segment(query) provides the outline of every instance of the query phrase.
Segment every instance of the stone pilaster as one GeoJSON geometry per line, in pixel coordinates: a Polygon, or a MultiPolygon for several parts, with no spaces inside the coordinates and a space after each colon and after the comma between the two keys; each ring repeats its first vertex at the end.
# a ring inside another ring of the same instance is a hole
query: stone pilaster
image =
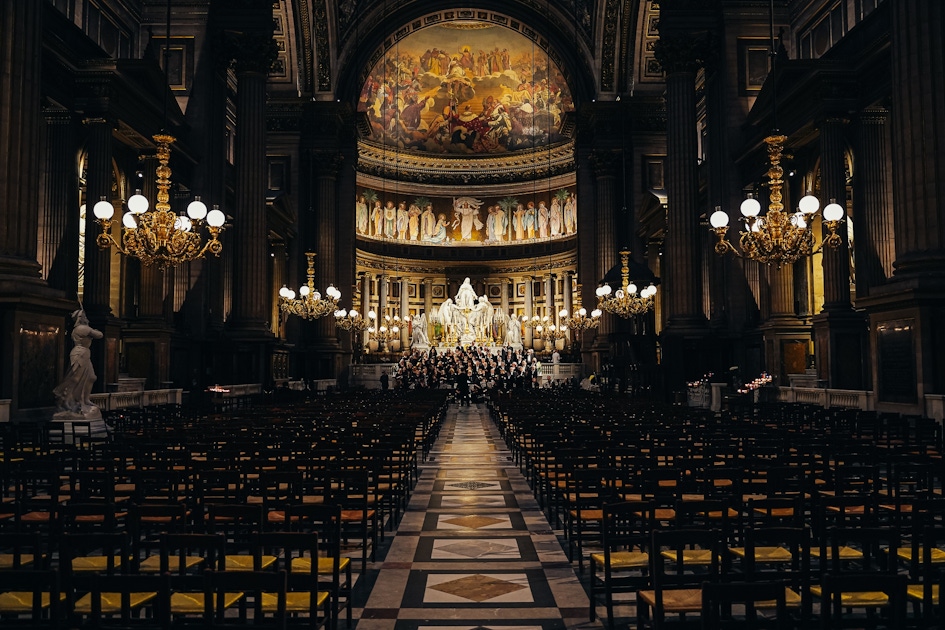
{"type": "MultiPolygon", "coordinates": [[[[848,121],[841,118],[827,118],[820,126],[821,170],[823,205],[835,200],[841,207],[846,208],[846,174],[844,164],[844,131],[848,121]]],[[[842,237],[842,244],[836,248],[824,248],[823,253],[824,287],[824,310],[845,310],[851,308],[850,295],[850,270],[846,223],[844,222],[838,231],[842,237]]]]}
{"type": "Polygon", "coordinates": [[[409,346],[410,334],[410,325],[409,320],[410,316],[409,309],[409,297],[408,292],[410,281],[408,277],[405,276],[400,278],[400,302],[399,313],[402,321],[400,334],[401,348],[406,350],[409,346]]]}
{"type": "Polygon", "coordinates": [[[555,304],[555,278],[552,274],[548,274],[543,277],[545,288],[545,305],[546,313],[549,317],[550,321],[554,322],[556,313],[555,304]]]}
{"type": "MultiPolygon", "coordinates": [[[[525,284],[525,316],[530,320],[534,314],[534,297],[533,286],[534,278],[527,276],[524,278],[525,284]]],[[[534,329],[530,327],[525,327],[523,339],[523,344],[525,348],[533,348],[534,329]]]]}
{"type": "Polygon", "coordinates": [[[386,273],[382,273],[378,279],[378,308],[377,313],[378,327],[385,322],[385,315],[387,315],[388,287],[389,277],[386,273]]]}

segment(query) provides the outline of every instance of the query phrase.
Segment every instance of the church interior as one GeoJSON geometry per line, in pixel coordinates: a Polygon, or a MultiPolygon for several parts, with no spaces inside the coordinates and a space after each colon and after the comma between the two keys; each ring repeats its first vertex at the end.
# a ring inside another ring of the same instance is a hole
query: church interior
{"type": "Polygon", "coordinates": [[[945,5],[935,0],[479,0],[461,7],[417,0],[3,0],[0,17],[0,626],[96,627],[119,622],[159,628],[221,624],[408,630],[663,626],[670,620],[710,629],[729,621],[840,628],[846,616],[885,627],[933,627],[945,618],[938,594],[944,545],[942,422],[945,416],[945,300],[945,83],[945,5]],[[134,604],[115,592],[155,594],[134,604]]]}

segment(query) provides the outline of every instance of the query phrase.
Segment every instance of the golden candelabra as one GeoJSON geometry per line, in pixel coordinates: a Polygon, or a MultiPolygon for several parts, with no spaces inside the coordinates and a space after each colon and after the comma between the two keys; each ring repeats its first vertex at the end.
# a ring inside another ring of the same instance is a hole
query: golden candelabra
{"type": "Polygon", "coordinates": [[[837,231],[845,217],[845,210],[833,200],[823,209],[822,220],[828,231],[820,245],[816,244],[811,226],[819,215],[820,201],[809,193],[799,201],[797,213],[786,213],[782,202],[783,172],[781,161],[786,135],[772,135],[765,138],[770,166],[768,170],[769,204],[767,212],[760,217],[761,203],[751,197],[742,202],[740,209],[744,223],[744,228],[739,237],[740,252],[726,239],[729,223],[729,215],[718,206],[710,218],[711,228],[719,239],[715,246],[716,253],[722,255],[730,251],[737,256],[780,267],[785,264],[792,264],[802,258],[817,253],[826,245],[836,249],[843,241],[837,231]]]}
{"type": "Polygon", "coordinates": [[[315,253],[307,252],[307,283],[301,286],[298,293],[299,297],[296,297],[296,292],[283,285],[279,292],[280,300],[280,308],[283,312],[310,320],[322,317],[336,311],[342,292],[331,285],[326,289],[324,297],[314,286],[314,263],[315,253]]]}
{"type": "MultiPolygon", "coordinates": [[[[378,342],[383,352],[389,351],[390,342],[400,339],[400,331],[401,319],[397,314],[393,318],[389,315],[384,315],[384,321],[379,326],[375,324],[367,328],[370,337],[378,342]]],[[[376,320],[377,316],[373,311],[369,311],[369,319],[376,320]]]]}
{"type": "Polygon", "coordinates": [[[334,314],[336,324],[338,327],[351,333],[352,341],[352,345],[354,352],[354,362],[358,363],[363,352],[363,342],[362,333],[371,325],[370,321],[375,312],[369,311],[369,317],[365,318],[356,309],[352,308],[349,312],[343,309],[336,310],[334,314]]]}
{"type": "Polygon", "coordinates": [[[595,329],[599,326],[602,313],[601,309],[596,308],[588,314],[587,310],[581,305],[581,295],[582,287],[578,284],[574,307],[574,313],[570,315],[567,309],[562,309],[559,313],[560,321],[569,329],[574,332],[579,334],[591,329],[595,329]]]}
{"type": "Polygon", "coordinates": [[[654,303],[653,298],[657,291],[655,285],[651,284],[639,291],[637,286],[629,280],[629,258],[630,252],[626,249],[619,252],[621,259],[621,287],[615,291],[606,283],[596,289],[596,293],[598,301],[598,309],[612,313],[623,318],[644,314],[652,308],[654,303]]]}
{"type": "Polygon", "coordinates": [[[102,232],[96,238],[97,245],[103,250],[113,246],[124,255],[138,259],[145,265],[155,265],[165,268],[201,258],[208,253],[218,256],[222,250],[222,244],[218,238],[223,229],[226,217],[216,206],[209,213],[199,197],[189,204],[185,215],[177,215],[172,211],[169,203],[171,182],[169,162],[171,150],[170,145],[176,140],[172,135],[159,134],[152,136],[157,146],[157,205],[149,211],[150,202],[138,190],[128,201],[128,211],[122,217],[122,232],[120,240],[116,240],[110,232],[115,209],[111,202],[104,198],[93,205],[93,213],[101,227],[102,232]],[[209,237],[205,243],[200,229],[205,223],[209,237]]]}

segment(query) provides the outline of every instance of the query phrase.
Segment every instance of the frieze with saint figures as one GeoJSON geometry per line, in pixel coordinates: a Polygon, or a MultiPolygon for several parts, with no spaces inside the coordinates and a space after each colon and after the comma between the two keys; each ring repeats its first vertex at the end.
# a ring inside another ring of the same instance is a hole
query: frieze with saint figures
{"type": "Polygon", "coordinates": [[[455,246],[472,245],[503,245],[569,238],[577,233],[577,198],[573,189],[566,188],[534,194],[493,198],[464,195],[448,198],[410,197],[388,191],[377,191],[365,188],[358,193],[355,204],[355,228],[358,237],[423,245],[455,246]]]}

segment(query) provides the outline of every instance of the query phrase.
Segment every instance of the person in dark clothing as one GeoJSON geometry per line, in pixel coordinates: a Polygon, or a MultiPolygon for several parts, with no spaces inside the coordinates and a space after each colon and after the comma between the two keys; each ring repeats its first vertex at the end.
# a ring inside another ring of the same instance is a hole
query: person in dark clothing
{"type": "Polygon", "coordinates": [[[380,375],[381,388],[385,391],[389,389],[389,375],[385,372],[380,375]]]}
{"type": "Polygon", "coordinates": [[[457,394],[461,406],[470,406],[470,400],[469,377],[465,371],[460,370],[457,375],[455,383],[457,394]]]}

